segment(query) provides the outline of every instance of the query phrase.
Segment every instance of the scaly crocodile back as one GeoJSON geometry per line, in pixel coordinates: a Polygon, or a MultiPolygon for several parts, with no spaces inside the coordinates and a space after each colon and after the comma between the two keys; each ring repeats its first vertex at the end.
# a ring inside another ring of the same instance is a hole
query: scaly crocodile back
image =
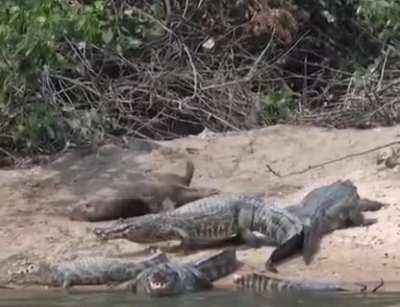
{"type": "Polygon", "coordinates": [[[74,285],[84,285],[103,284],[111,282],[121,282],[136,278],[138,274],[147,268],[157,264],[169,261],[164,253],[160,253],[150,258],[139,262],[134,262],[117,258],[92,257],[88,258],[80,258],[76,260],[63,262],[53,267],[52,274],[52,278],[54,285],[65,287],[68,287],[74,285]]]}
{"type": "Polygon", "coordinates": [[[193,216],[194,214],[199,215],[206,215],[208,216],[231,210],[237,207],[236,204],[239,204],[239,202],[244,202],[249,201],[253,198],[246,195],[237,193],[223,193],[214,195],[207,197],[188,203],[181,207],[169,212],[165,213],[164,216],[177,218],[181,219],[187,217],[193,216]]]}
{"type": "Polygon", "coordinates": [[[255,208],[254,215],[254,219],[251,231],[257,231],[262,234],[273,244],[279,244],[279,245],[284,243],[294,236],[301,233],[303,230],[303,225],[300,219],[283,208],[272,206],[268,206],[263,203],[259,205],[255,208]]]}

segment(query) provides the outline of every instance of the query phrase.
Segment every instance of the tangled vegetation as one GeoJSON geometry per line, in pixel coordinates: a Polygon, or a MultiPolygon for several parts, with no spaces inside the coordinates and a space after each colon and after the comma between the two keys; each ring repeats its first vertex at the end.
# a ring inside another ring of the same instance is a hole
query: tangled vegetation
{"type": "Polygon", "coordinates": [[[55,153],[66,147],[98,143],[109,137],[126,135],[143,138],[168,139],[201,132],[205,127],[215,131],[240,130],[282,122],[365,128],[377,125],[389,125],[400,122],[397,110],[399,91],[399,40],[400,4],[394,0],[346,0],[334,1],[312,0],[239,0],[235,1],[139,0],[56,0],[18,1],[4,0],[0,13],[0,155],[9,156],[55,153]]]}

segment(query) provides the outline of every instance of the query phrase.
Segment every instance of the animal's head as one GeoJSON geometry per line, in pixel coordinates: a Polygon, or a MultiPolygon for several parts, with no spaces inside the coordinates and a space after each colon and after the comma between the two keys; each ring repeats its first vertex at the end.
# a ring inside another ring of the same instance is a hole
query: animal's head
{"type": "Polygon", "coordinates": [[[162,263],[143,272],[143,274],[139,277],[137,286],[137,290],[139,293],[144,292],[149,295],[159,297],[164,296],[173,295],[179,291],[181,287],[181,280],[179,274],[167,263],[162,263]]]}
{"type": "Polygon", "coordinates": [[[166,239],[166,237],[169,233],[167,225],[160,220],[154,221],[153,214],[148,215],[137,218],[126,219],[126,220],[121,219],[111,225],[107,227],[98,227],[94,229],[94,233],[96,237],[102,240],[106,240],[117,239],[123,238],[134,242],[143,243],[150,243],[166,239]]]}
{"type": "Polygon", "coordinates": [[[87,220],[91,221],[91,217],[94,217],[96,213],[95,206],[92,202],[80,202],[82,203],[75,204],[68,208],[68,216],[69,216],[71,220],[82,221],[87,220]]]}

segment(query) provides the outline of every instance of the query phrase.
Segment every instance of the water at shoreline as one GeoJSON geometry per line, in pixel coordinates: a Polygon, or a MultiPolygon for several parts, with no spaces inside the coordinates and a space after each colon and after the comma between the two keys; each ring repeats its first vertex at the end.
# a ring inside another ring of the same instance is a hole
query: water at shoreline
{"type": "Polygon", "coordinates": [[[365,296],[358,294],[320,294],[297,296],[280,296],[266,297],[248,293],[224,291],[212,291],[174,297],[162,298],[158,298],[138,297],[133,294],[121,291],[117,292],[97,292],[68,294],[61,291],[53,292],[40,292],[6,291],[0,293],[0,306],[15,307],[56,307],[60,306],[99,307],[153,307],[157,306],[170,307],[254,307],[262,306],[267,307],[299,306],[312,307],[323,307],[344,306],[353,307],[370,306],[379,307],[400,306],[400,293],[393,293],[369,295],[365,296]]]}

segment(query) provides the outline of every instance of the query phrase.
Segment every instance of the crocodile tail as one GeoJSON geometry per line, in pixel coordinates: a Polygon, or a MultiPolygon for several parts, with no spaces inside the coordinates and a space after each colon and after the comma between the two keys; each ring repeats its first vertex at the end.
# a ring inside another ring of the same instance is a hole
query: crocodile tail
{"type": "Polygon", "coordinates": [[[278,292],[307,291],[347,291],[347,289],[339,287],[334,284],[326,283],[314,282],[294,281],[292,280],[279,278],[263,274],[253,273],[244,275],[235,274],[233,278],[233,283],[238,287],[244,289],[254,290],[256,292],[278,292]]]}
{"type": "Polygon", "coordinates": [[[323,235],[327,232],[326,228],[328,224],[324,217],[318,217],[320,218],[314,216],[311,220],[310,225],[304,225],[303,257],[304,260],[307,265],[310,264],[314,256],[318,250],[321,239],[323,235]]]}
{"type": "Polygon", "coordinates": [[[208,280],[213,281],[226,276],[234,272],[237,268],[239,264],[236,257],[236,249],[232,248],[228,248],[221,251],[216,254],[206,258],[198,261],[194,263],[195,268],[207,277],[208,280]]]}
{"type": "Polygon", "coordinates": [[[194,173],[195,169],[193,161],[190,159],[188,159],[186,165],[185,175],[183,177],[186,185],[189,186],[190,186],[194,173]]]}
{"type": "Polygon", "coordinates": [[[239,288],[247,290],[251,290],[258,293],[269,292],[282,292],[294,288],[299,285],[287,280],[284,280],[263,274],[253,273],[249,274],[243,274],[245,275],[237,274],[233,275],[233,283],[239,288]]]}

